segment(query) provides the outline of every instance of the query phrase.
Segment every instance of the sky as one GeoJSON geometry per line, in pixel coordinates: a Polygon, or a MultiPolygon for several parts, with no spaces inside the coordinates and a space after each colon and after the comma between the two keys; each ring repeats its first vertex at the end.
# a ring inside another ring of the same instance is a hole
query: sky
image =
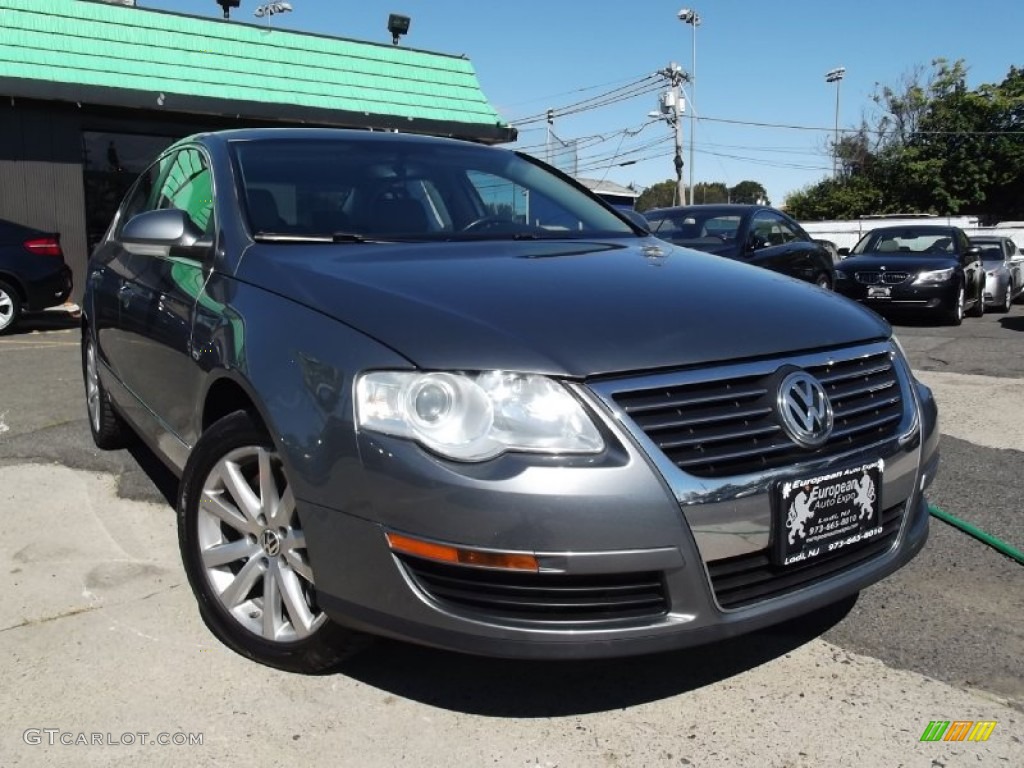
{"type": "MultiPolygon", "coordinates": [[[[667,83],[653,74],[675,62],[694,77],[682,126],[686,181],[690,180],[691,113],[695,117],[693,181],[735,184],[748,179],[763,184],[773,205],[782,205],[787,194],[827,178],[832,172],[830,145],[835,129],[838,89],[840,130],[878,117],[871,97],[882,86],[897,87],[918,67],[929,73],[933,59],[965,60],[970,88],[1003,81],[1011,66],[1024,67],[1024,3],[1019,0],[974,0],[970,3],[947,0],[861,0],[852,4],[791,0],[776,5],[750,0],[639,0],[628,3],[585,3],[578,0],[521,0],[503,3],[457,0],[397,0],[383,4],[368,0],[289,0],[293,12],[272,16],[272,26],[389,44],[388,13],[400,13],[412,19],[402,46],[466,56],[473,62],[482,90],[503,118],[519,128],[519,140],[511,146],[545,157],[548,128],[542,114],[555,109],[554,134],[563,141],[577,141],[577,175],[637,187],[675,178],[673,129],[662,119],[649,117],[667,83]],[[561,110],[605,93],[610,104],[562,115],[561,110]],[[677,18],[683,6],[697,11],[701,22],[695,29],[677,18]],[[841,66],[847,71],[839,86],[825,81],[826,73],[841,66]]],[[[138,0],[138,6],[212,17],[223,15],[215,0],[138,0]]],[[[231,16],[237,22],[266,23],[254,16],[260,0],[244,0],[231,16]]]]}

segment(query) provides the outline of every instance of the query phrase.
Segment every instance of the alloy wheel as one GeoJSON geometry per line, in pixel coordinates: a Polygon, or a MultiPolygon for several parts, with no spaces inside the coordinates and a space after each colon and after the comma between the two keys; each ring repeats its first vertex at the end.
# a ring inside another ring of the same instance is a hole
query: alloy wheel
{"type": "Polygon", "coordinates": [[[15,318],[16,306],[14,298],[4,289],[0,286],[0,331],[6,330],[13,322],[15,318]]]}
{"type": "Polygon", "coordinates": [[[95,432],[99,432],[101,428],[100,395],[100,389],[95,347],[91,340],[87,342],[86,355],[86,381],[87,407],[91,423],[95,432]]]}
{"type": "Polygon", "coordinates": [[[213,593],[224,609],[242,627],[267,641],[280,643],[300,640],[309,636],[328,620],[315,604],[313,574],[306,555],[306,541],[297,516],[294,496],[276,452],[257,446],[248,446],[231,451],[217,463],[204,481],[197,519],[197,539],[202,570],[213,593]]]}

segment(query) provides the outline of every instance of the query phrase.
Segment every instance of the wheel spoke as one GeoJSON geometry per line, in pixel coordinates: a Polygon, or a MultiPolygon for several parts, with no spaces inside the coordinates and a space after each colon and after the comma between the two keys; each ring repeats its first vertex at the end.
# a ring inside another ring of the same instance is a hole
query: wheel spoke
{"type": "Polygon", "coordinates": [[[243,513],[227,500],[222,491],[214,492],[204,491],[200,504],[200,511],[210,514],[240,533],[251,533],[255,536],[259,531],[259,526],[245,517],[243,513]]]}
{"type": "Polygon", "coordinates": [[[273,527],[287,527],[293,518],[295,509],[295,501],[291,486],[287,485],[277,504],[271,508],[270,516],[268,520],[268,524],[273,527]]]}
{"type": "Polygon", "coordinates": [[[295,573],[306,581],[311,585],[314,583],[312,570],[299,553],[293,550],[285,552],[284,556],[287,563],[295,573]]]}
{"type": "Polygon", "coordinates": [[[271,567],[278,569],[278,577],[282,598],[289,617],[297,636],[302,637],[308,635],[314,622],[314,618],[308,606],[298,577],[289,565],[275,561],[271,567]]]}
{"type": "Polygon", "coordinates": [[[252,588],[263,573],[263,569],[261,565],[261,558],[252,558],[244,565],[232,581],[220,594],[220,598],[227,608],[233,608],[244,602],[252,588]]]}
{"type": "Polygon", "coordinates": [[[283,624],[282,602],[280,588],[279,570],[273,563],[264,574],[263,583],[263,600],[262,630],[264,638],[271,640],[275,640],[279,631],[283,624]]]}
{"type": "Polygon", "coordinates": [[[204,564],[207,568],[213,568],[225,565],[240,560],[254,557],[260,550],[259,545],[252,543],[247,537],[234,541],[212,546],[202,551],[202,557],[204,564]]]}
{"type": "Polygon", "coordinates": [[[280,504],[280,497],[272,465],[270,452],[260,447],[258,454],[260,501],[261,510],[265,513],[272,514],[280,504]]]}
{"type": "Polygon", "coordinates": [[[236,462],[224,460],[219,464],[220,476],[226,488],[241,511],[250,522],[258,524],[261,511],[260,500],[242,473],[240,468],[236,462]]]}

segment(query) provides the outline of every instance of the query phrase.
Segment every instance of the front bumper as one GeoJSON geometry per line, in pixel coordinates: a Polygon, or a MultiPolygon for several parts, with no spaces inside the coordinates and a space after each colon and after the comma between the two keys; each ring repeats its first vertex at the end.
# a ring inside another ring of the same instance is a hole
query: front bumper
{"type": "Polygon", "coordinates": [[[371,633],[462,652],[517,658],[582,658],[632,655],[680,648],[738,635],[822,608],[876,582],[908,563],[924,545],[929,530],[925,490],[938,464],[936,406],[929,390],[906,376],[904,389],[913,401],[914,424],[896,438],[855,455],[838,456],[801,469],[801,473],[859,463],[882,454],[886,464],[881,506],[898,516],[893,535],[882,547],[832,570],[823,568],[793,586],[777,589],[768,598],[724,608],[716,582],[715,568],[735,557],[757,557],[769,545],[771,517],[768,487],[707,483],[700,501],[682,498],[676,478],[653,461],[643,445],[616,424],[614,413],[599,412],[604,428],[616,436],[604,457],[569,462],[545,461],[510,454],[480,466],[443,462],[403,440],[365,434],[359,436],[362,465],[351,478],[349,503],[342,509],[305,502],[301,513],[321,606],[340,624],[371,633]],[[465,566],[439,566],[390,551],[385,536],[392,531],[435,542],[495,552],[523,552],[537,556],[541,573],[520,576],[465,566]],[[628,596],[621,610],[587,611],[589,599],[628,596]],[[524,603],[534,602],[537,610],[523,610],[524,603]]]}
{"type": "Polygon", "coordinates": [[[870,286],[862,284],[852,278],[836,281],[835,289],[837,293],[859,302],[879,312],[888,310],[905,311],[943,311],[953,306],[956,301],[956,286],[952,281],[944,283],[930,284],[916,284],[911,280],[891,285],[870,286]],[[882,297],[870,295],[870,288],[887,288],[890,295],[882,297]]]}

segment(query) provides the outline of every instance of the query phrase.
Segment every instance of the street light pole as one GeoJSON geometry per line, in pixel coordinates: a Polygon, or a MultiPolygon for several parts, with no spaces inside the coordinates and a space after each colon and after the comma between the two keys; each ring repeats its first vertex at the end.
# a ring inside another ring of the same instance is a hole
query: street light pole
{"type": "Polygon", "coordinates": [[[696,27],[700,25],[701,19],[695,10],[684,8],[679,11],[678,18],[691,26],[691,51],[692,55],[690,77],[690,132],[689,159],[689,176],[690,204],[695,204],[694,194],[695,188],[694,165],[695,121],[695,81],[696,59],[696,27]]]}
{"type": "Polygon", "coordinates": [[[846,71],[844,67],[838,67],[826,73],[826,83],[836,82],[836,96],[835,119],[833,154],[833,173],[834,179],[838,177],[839,126],[840,92],[841,81],[844,77],[846,71]]]}

